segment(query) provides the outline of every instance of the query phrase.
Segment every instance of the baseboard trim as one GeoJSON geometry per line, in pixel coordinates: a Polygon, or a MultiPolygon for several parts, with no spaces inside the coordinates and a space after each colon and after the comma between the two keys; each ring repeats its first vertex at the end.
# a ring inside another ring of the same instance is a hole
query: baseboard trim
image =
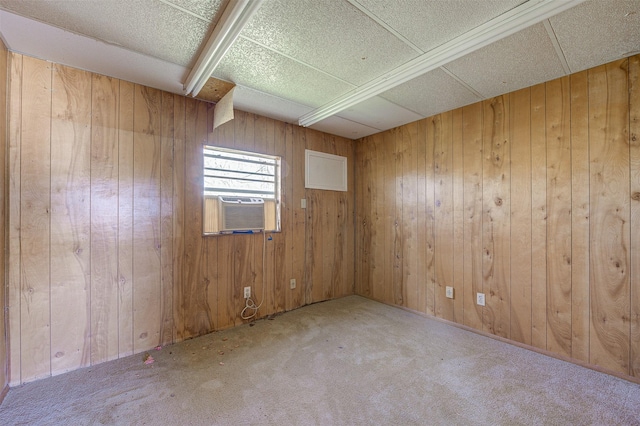
{"type": "Polygon", "coordinates": [[[381,303],[401,309],[408,312],[446,324],[480,335],[525,349],[560,360],[602,373],[616,377],[633,383],[640,384],[640,377],[636,377],[632,376],[602,367],[573,358],[554,353],[550,351],[512,340],[464,325],[428,314],[423,312],[414,310],[406,307],[394,304],[390,304],[370,297],[359,295],[363,297],[381,303]]]}

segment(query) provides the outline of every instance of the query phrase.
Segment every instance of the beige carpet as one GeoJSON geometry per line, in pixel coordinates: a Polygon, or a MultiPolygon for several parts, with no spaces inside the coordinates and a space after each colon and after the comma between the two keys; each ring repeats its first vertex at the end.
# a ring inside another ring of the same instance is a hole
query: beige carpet
{"type": "Polygon", "coordinates": [[[369,424],[384,425],[567,424],[627,425],[640,424],[640,385],[573,365],[356,296],[313,305],[266,320],[257,321],[254,326],[246,325],[148,352],[156,361],[149,365],[144,364],[142,354],[28,384],[11,389],[0,409],[0,425],[44,424],[229,425],[352,425],[369,424]]]}

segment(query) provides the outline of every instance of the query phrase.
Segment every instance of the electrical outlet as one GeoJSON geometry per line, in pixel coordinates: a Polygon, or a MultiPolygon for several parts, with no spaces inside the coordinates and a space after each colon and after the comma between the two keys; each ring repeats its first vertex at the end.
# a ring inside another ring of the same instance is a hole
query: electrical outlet
{"type": "Polygon", "coordinates": [[[483,293],[477,293],[477,305],[481,306],[485,306],[485,294],[483,293]]]}
{"type": "Polygon", "coordinates": [[[449,286],[446,286],[446,297],[452,299],[454,298],[454,291],[453,287],[449,286]]]}
{"type": "Polygon", "coordinates": [[[290,282],[290,289],[295,289],[296,287],[296,279],[291,279],[290,282]]]}
{"type": "Polygon", "coordinates": [[[246,299],[251,297],[251,287],[244,287],[244,298],[246,299]]]}

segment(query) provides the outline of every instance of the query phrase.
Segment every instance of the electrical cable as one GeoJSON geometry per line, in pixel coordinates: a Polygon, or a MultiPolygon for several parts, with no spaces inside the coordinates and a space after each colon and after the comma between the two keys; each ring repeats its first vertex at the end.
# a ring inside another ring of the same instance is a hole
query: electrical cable
{"type": "Polygon", "coordinates": [[[249,297],[245,299],[245,306],[241,313],[241,317],[243,320],[247,320],[257,316],[258,310],[262,305],[264,301],[265,285],[265,278],[266,244],[266,232],[263,231],[263,247],[262,270],[262,299],[259,305],[256,306],[255,302],[249,297]],[[249,316],[244,316],[246,311],[253,311],[249,316]]]}

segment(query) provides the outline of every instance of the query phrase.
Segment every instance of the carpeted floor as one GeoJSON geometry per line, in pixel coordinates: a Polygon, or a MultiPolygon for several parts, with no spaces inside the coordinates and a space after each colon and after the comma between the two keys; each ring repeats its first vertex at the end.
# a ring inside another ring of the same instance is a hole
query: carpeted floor
{"type": "Polygon", "coordinates": [[[439,425],[554,424],[640,425],[640,385],[587,369],[491,339],[404,311],[356,296],[310,306],[266,320],[205,336],[148,352],[156,361],[145,365],[141,354],[13,388],[0,408],[0,424],[73,425],[115,424],[156,425],[246,425],[250,424],[293,425],[439,425]]]}

